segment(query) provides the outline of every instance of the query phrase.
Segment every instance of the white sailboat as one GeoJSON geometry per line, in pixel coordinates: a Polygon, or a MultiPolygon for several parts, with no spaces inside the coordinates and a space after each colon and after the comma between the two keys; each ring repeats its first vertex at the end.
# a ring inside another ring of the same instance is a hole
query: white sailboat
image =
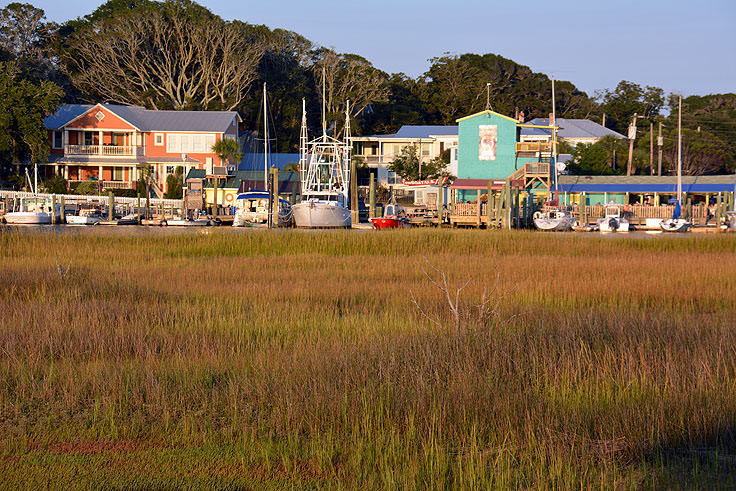
{"type": "Polygon", "coordinates": [[[673,217],[662,221],[660,224],[660,228],[666,232],[685,232],[691,227],[692,223],[688,220],[681,218],[681,210],[682,188],[681,169],[682,165],[681,156],[682,139],[681,130],[681,108],[682,96],[680,96],[678,106],[678,164],[676,205],[674,210],[673,217]]]}
{"type": "Polygon", "coordinates": [[[345,133],[345,142],[327,135],[324,102],[324,83],[323,85],[323,115],[322,125],[323,133],[320,138],[308,142],[306,122],[306,111],[304,99],[300,145],[300,169],[302,201],[292,207],[295,225],[300,228],[351,228],[351,213],[348,207],[348,196],[350,152],[350,132],[349,101],[347,103],[345,133]]]}
{"type": "MultiPolygon", "coordinates": [[[[557,208],[546,213],[539,211],[534,214],[533,219],[536,228],[543,231],[564,231],[571,230],[575,223],[575,219],[568,211],[561,208],[557,202],[557,208]]],[[[552,76],[552,103],[553,115],[550,124],[552,126],[553,140],[551,162],[554,180],[554,184],[555,200],[558,201],[558,185],[556,153],[556,134],[557,130],[556,123],[555,91],[554,84],[554,76],[552,76]]]]}
{"type": "MultiPolygon", "coordinates": [[[[264,146],[264,190],[253,190],[238,194],[235,202],[236,210],[233,221],[233,227],[239,227],[267,223],[270,211],[270,196],[268,190],[269,154],[268,116],[266,83],[264,81],[263,88],[264,146]]],[[[291,205],[288,201],[279,198],[278,226],[290,226],[292,221],[291,205]]],[[[277,183],[272,183],[278,195],[277,183]]]]}
{"type": "Polygon", "coordinates": [[[60,206],[57,204],[55,208],[51,196],[38,196],[38,185],[37,166],[34,165],[34,184],[31,184],[27,169],[26,174],[29,184],[33,189],[33,196],[21,197],[17,212],[16,210],[4,214],[4,218],[7,224],[16,225],[40,225],[51,224],[54,213],[58,222],[61,216],[60,206]]]}

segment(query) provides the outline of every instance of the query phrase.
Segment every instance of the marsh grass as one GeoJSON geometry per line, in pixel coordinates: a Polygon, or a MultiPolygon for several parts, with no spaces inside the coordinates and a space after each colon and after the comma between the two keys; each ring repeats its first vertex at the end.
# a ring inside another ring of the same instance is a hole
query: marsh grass
{"type": "Polygon", "coordinates": [[[325,488],[588,488],[733,487],[736,452],[736,243],[730,236],[611,240],[595,237],[466,231],[410,231],[399,233],[237,233],[218,229],[205,234],[103,236],[92,231],[58,235],[9,231],[0,233],[0,476],[3,486],[325,488]],[[485,290],[505,295],[492,316],[456,324],[445,297],[422,273],[429,261],[453,284],[469,282],[460,297],[461,308],[479,304],[485,290]]]}

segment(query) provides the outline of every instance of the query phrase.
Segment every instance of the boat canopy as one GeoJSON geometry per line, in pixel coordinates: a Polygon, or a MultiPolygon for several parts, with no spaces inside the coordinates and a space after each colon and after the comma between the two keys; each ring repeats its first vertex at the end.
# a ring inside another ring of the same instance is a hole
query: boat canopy
{"type": "MultiPolygon", "coordinates": [[[[269,193],[264,191],[249,191],[251,192],[240,193],[235,200],[256,199],[266,199],[266,200],[270,198],[269,193]]],[[[282,198],[279,198],[279,202],[283,204],[290,204],[288,201],[282,198]]]]}

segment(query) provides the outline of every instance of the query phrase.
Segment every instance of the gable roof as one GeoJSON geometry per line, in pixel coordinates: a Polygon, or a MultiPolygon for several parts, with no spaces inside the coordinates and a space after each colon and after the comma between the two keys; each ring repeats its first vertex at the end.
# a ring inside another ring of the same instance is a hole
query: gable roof
{"type": "MultiPolygon", "coordinates": [[[[609,135],[618,138],[626,138],[625,136],[588,119],[575,119],[557,118],[558,133],[558,138],[601,138],[609,135]]],[[[522,127],[522,135],[531,136],[551,136],[551,130],[540,128],[532,128],[522,127]]],[[[526,123],[527,124],[544,126],[549,124],[549,118],[536,118],[526,123]]]]}
{"type": "Polygon", "coordinates": [[[466,120],[482,115],[493,115],[513,122],[518,124],[520,122],[515,119],[499,113],[489,110],[485,110],[480,112],[463,117],[456,120],[458,123],[462,121],[466,120]]]}
{"type": "Polygon", "coordinates": [[[54,114],[45,118],[44,123],[47,129],[60,129],[75,119],[81,116],[95,107],[100,106],[115,114],[140,130],[145,132],[156,131],[201,131],[224,132],[232,125],[233,118],[240,122],[240,117],[236,111],[168,111],[149,110],[139,106],[131,106],[108,104],[88,105],[78,104],[60,106],[54,114]]]}
{"type": "Polygon", "coordinates": [[[403,125],[393,136],[397,138],[428,138],[431,136],[454,136],[458,135],[458,125],[403,125]]]}

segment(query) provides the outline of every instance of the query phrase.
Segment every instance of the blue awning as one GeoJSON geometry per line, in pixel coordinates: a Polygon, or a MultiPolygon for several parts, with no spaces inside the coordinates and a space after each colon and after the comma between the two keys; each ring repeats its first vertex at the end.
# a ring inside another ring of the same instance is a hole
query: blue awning
{"type": "MultiPolygon", "coordinates": [[[[677,184],[597,184],[580,182],[572,184],[559,184],[557,189],[561,192],[578,193],[586,192],[587,193],[637,193],[641,194],[648,193],[671,193],[673,194],[677,192],[677,184]]],[[[682,183],[682,191],[686,193],[695,193],[702,194],[707,193],[730,192],[734,192],[734,183],[682,183]]]]}

